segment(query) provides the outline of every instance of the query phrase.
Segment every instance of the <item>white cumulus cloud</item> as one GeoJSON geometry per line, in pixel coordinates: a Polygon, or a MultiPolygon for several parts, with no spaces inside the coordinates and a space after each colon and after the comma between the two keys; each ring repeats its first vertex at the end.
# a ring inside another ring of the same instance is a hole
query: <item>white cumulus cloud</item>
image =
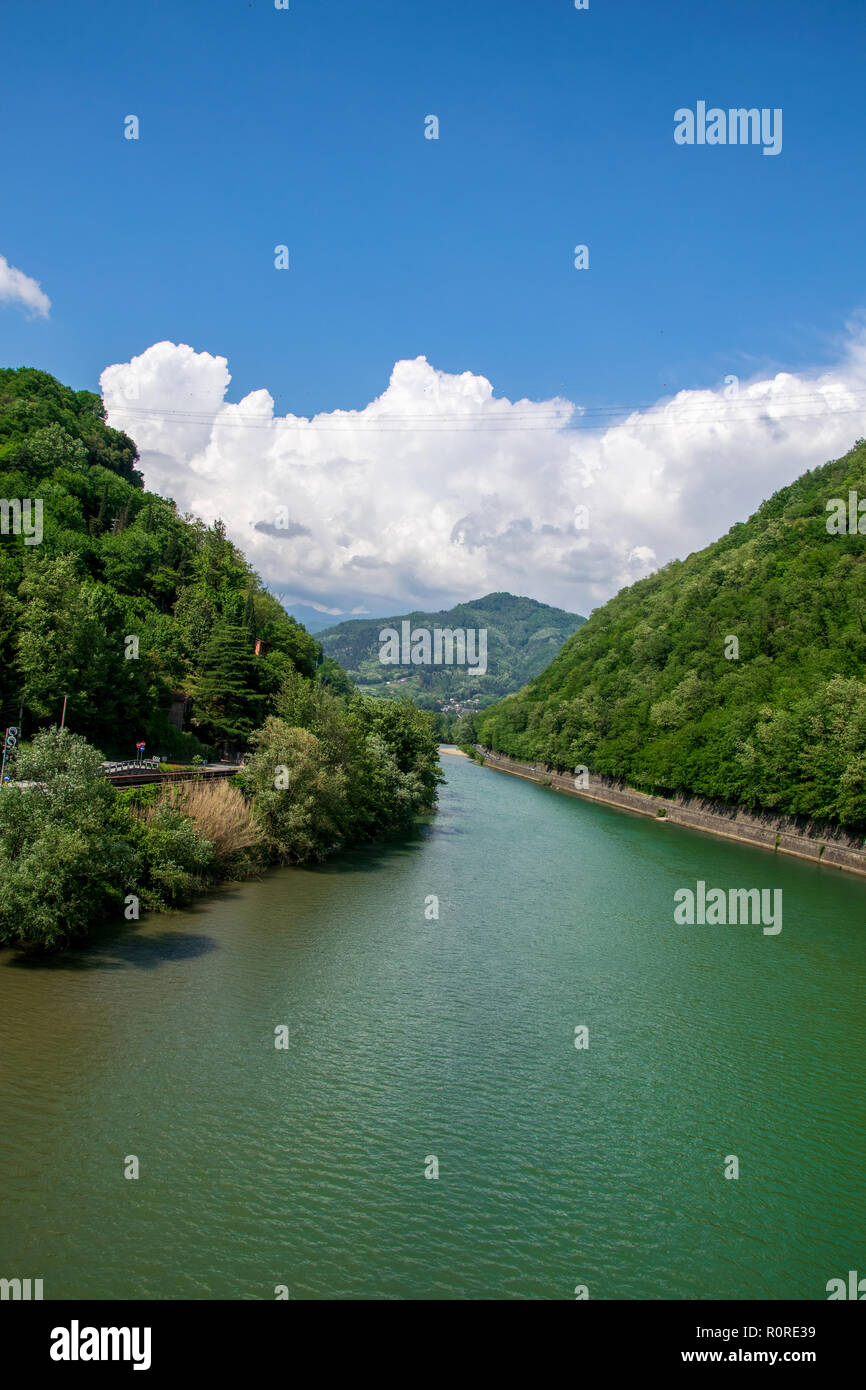
{"type": "Polygon", "coordinates": [[[36,280],[10,265],[4,256],[0,255],[0,302],[20,305],[29,310],[30,316],[48,317],[51,306],[51,302],[36,280]]]}
{"type": "Polygon", "coordinates": [[[100,380],[111,425],[128,431],[139,446],[146,484],[209,520],[221,515],[231,535],[274,590],[340,611],[433,609],[495,590],[510,590],[586,614],[622,587],[670,560],[700,548],[754,511],[763,499],[804,471],[842,453],[862,434],[866,393],[866,335],[853,329],[834,369],[805,374],[786,373],[712,390],[688,390],[610,425],[562,397],[542,402],[498,398],[484,376],[440,372],[423,357],[396,362],[384,393],[357,412],[337,410],[310,418],[275,415],[273,397],[263,388],[230,405],[224,401],[230,381],[227,359],[165,341],[127,362],[107,367],[100,380]]]}

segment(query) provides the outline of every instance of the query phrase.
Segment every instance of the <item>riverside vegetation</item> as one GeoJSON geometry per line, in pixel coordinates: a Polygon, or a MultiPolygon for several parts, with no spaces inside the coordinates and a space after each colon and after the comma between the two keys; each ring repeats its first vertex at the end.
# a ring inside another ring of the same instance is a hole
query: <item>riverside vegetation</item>
{"type": "Polygon", "coordinates": [[[334,695],[296,673],[289,673],[271,714],[249,740],[254,750],[237,776],[227,781],[173,783],[120,792],[102,777],[101,754],[80,735],[54,726],[40,731],[18,754],[16,774],[23,784],[0,788],[0,943],[40,949],[62,947],[102,921],[136,917],[139,910],[180,907],[197,892],[221,880],[241,878],[269,863],[300,863],[321,860],[339,847],[371,841],[408,830],[417,814],[432,808],[442,776],[429,716],[405,702],[388,703],[334,695]]]}
{"type": "Polygon", "coordinates": [[[343,671],[263,587],[219,522],[209,527],[143,487],[133,440],[106,425],[100,397],[66,388],[44,372],[0,370],[0,494],[5,499],[41,499],[44,530],[38,545],[5,524],[0,551],[0,717],[3,726],[22,723],[28,738],[18,749],[11,780],[0,789],[0,943],[52,950],[84,935],[99,922],[134,917],[140,909],[177,907],[210,883],[242,876],[269,862],[297,863],[320,859],[341,846],[366,842],[406,830],[418,814],[433,808],[441,777],[432,717],[409,703],[374,701],[357,693],[343,671]],[[139,736],[161,753],[200,758],[216,745],[248,752],[241,772],[227,783],[194,782],[119,792],[102,777],[103,753],[128,752],[139,736]],[[191,711],[192,730],[180,731],[168,720],[172,699],[179,692],[191,711]],[[64,694],[67,728],[56,727],[64,694]]]}
{"type": "Polygon", "coordinates": [[[519,759],[542,762],[561,771],[581,766],[653,793],[684,792],[866,831],[866,540],[855,528],[836,534],[834,499],[866,494],[866,441],[859,440],[846,456],[809,471],[768,499],[752,517],[703,550],[670,564],[626,589],[595,611],[541,675],[473,721],[471,733],[479,743],[519,759]]]}

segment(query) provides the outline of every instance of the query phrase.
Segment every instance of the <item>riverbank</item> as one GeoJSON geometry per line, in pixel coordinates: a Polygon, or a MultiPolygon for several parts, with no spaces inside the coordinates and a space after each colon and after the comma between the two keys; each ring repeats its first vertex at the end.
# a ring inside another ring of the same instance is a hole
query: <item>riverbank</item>
{"type": "Polygon", "coordinates": [[[678,825],[840,869],[866,877],[866,849],[863,838],[835,827],[817,824],[770,812],[755,814],[735,805],[680,793],[673,796],[656,795],[640,792],[613,778],[584,774],[585,786],[576,787],[574,775],[557,773],[540,763],[523,763],[477,745],[485,766],[579,797],[652,818],[659,823],[678,825]]]}
{"type": "Polygon", "coordinates": [[[178,909],[217,883],[242,879],[270,864],[318,863],[340,850],[406,833],[435,807],[438,786],[444,779],[429,718],[409,704],[335,697],[290,670],[276,700],[278,711],[250,736],[243,771],[210,769],[180,781],[150,772],[162,785],[117,787],[105,775],[103,753],[72,730],[42,729],[16,751],[15,782],[38,785],[40,792],[8,782],[0,790],[0,944],[37,951],[60,950],[111,920],[137,921],[142,912],[178,909]]]}

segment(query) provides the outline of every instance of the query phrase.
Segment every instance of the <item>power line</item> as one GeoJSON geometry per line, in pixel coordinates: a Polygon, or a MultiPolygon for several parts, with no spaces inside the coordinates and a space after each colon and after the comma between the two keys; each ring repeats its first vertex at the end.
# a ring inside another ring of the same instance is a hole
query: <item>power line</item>
{"type": "MultiPolygon", "coordinates": [[[[866,404],[845,410],[814,410],[808,414],[795,414],[790,411],[763,412],[752,416],[689,416],[685,414],[664,417],[650,416],[604,421],[579,419],[565,423],[531,424],[512,423],[492,424],[443,423],[434,425],[356,423],[341,425],[320,425],[304,420],[296,424],[281,421],[213,420],[213,430],[272,430],[280,425],[286,430],[302,431],[305,426],[310,434],[388,434],[505,434],[549,434],[554,431],[570,434],[620,425],[638,431],[669,427],[673,424],[719,425],[752,424],[773,425],[782,420],[831,420],[839,416],[857,416],[866,412],[866,404]]],[[[175,424],[193,424],[201,421],[174,420],[175,424]]]]}
{"type": "Polygon", "coordinates": [[[755,410],[751,414],[726,410],[703,415],[680,408],[672,411],[663,406],[644,413],[638,407],[602,415],[582,414],[574,417],[510,414],[501,420],[491,418],[481,422],[464,417],[392,416],[379,420],[356,418],[342,422],[319,423],[316,419],[275,417],[264,420],[254,417],[236,417],[229,419],[207,415],[192,417],[173,411],[119,409],[114,413],[153,419],[166,419],[177,425],[209,424],[212,429],[262,429],[318,433],[430,433],[571,432],[629,425],[636,429],[669,427],[672,423],[708,425],[757,424],[771,425],[782,420],[817,421],[866,412],[866,401],[858,405],[799,413],[753,402],[746,403],[755,410]]]}

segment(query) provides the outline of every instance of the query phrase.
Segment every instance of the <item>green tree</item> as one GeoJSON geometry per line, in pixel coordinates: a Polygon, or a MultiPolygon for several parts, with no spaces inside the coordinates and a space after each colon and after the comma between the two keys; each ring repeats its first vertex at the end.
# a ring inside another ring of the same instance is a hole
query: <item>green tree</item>
{"type": "Polygon", "coordinates": [[[274,853],[285,862],[300,862],[323,858],[339,844],[345,828],[345,808],[346,772],[331,766],[327,751],[316,735],[304,729],[291,727],[283,720],[271,715],[250,740],[255,751],[245,764],[244,779],[253,799],[254,812],[274,853]]]}
{"type": "Polygon", "coordinates": [[[262,711],[256,662],[248,631],[243,625],[219,623],[215,628],[205,649],[201,671],[194,689],[197,721],[207,735],[217,741],[232,744],[243,743],[255,728],[262,711]]]}
{"type": "Polygon", "coordinates": [[[101,775],[101,755],[76,734],[51,728],[40,732],[29,746],[22,746],[17,758],[16,777],[34,783],[28,787],[9,785],[0,788],[0,942],[25,946],[55,948],[84,933],[97,922],[113,916],[121,920],[123,899],[133,884],[137,870],[134,852],[115,828],[113,815],[116,793],[101,775]]]}

